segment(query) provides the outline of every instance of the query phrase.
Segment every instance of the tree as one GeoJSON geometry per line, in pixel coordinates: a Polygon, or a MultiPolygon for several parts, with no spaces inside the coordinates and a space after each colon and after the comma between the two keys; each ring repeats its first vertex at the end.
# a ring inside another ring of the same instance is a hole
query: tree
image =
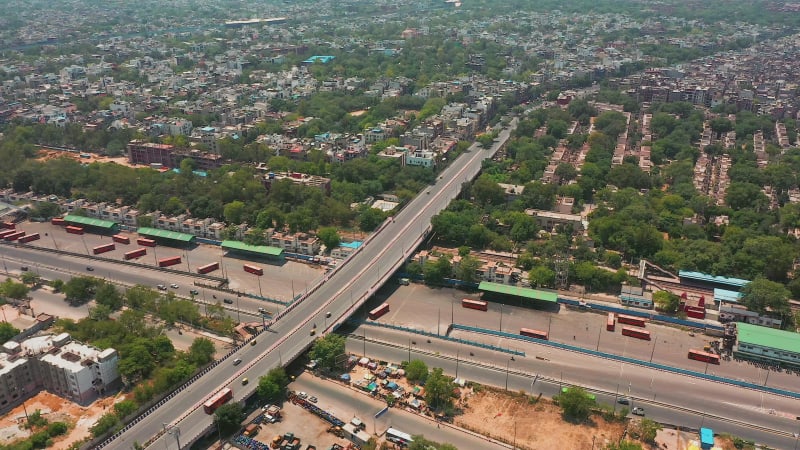
{"type": "Polygon", "coordinates": [[[412,383],[424,383],[428,375],[428,368],[426,364],[422,361],[418,359],[414,359],[409,362],[405,369],[406,375],[407,380],[412,383]]]}
{"type": "Polygon", "coordinates": [[[267,375],[259,378],[259,382],[257,390],[259,396],[265,401],[276,402],[282,399],[285,389],[289,382],[289,379],[282,367],[278,367],[269,371],[267,375]]]}
{"type": "Polygon", "coordinates": [[[560,163],[556,168],[554,172],[555,176],[559,178],[562,185],[568,182],[577,178],[578,172],[574,165],[567,163],[560,163]]]}
{"type": "Polygon", "coordinates": [[[318,231],[317,236],[322,242],[325,246],[328,252],[329,251],[339,246],[340,242],[340,237],[336,228],[332,227],[323,227],[318,231]]]}
{"type": "Polygon", "coordinates": [[[428,376],[425,386],[425,399],[427,403],[432,409],[440,411],[452,405],[452,396],[455,387],[451,379],[443,374],[443,369],[439,368],[434,368],[428,376]]]}
{"type": "Polygon", "coordinates": [[[220,433],[226,435],[234,432],[239,429],[241,423],[245,417],[245,412],[242,406],[239,402],[229,402],[218,407],[214,414],[214,422],[220,428],[220,433]]]}
{"type": "Polygon", "coordinates": [[[188,361],[198,366],[202,366],[212,361],[215,350],[213,342],[206,338],[195,338],[191,345],[188,354],[188,361]]]}
{"type": "Polygon", "coordinates": [[[502,187],[501,187],[489,177],[482,174],[475,182],[472,187],[472,193],[478,203],[485,206],[488,205],[499,205],[505,202],[505,193],[502,187]]]}
{"type": "Polygon", "coordinates": [[[20,330],[17,329],[12,325],[8,322],[0,322],[0,343],[4,343],[8,341],[12,338],[20,333],[20,330]]]}
{"type": "Polygon", "coordinates": [[[456,270],[456,277],[460,280],[467,282],[477,282],[477,270],[480,268],[481,262],[478,258],[473,257],[469,255],[465,255],[461,260],[456,270]]]}
{"type": "Polygon", "coordinates": [[[438,259],[434,260],[430,259],[425,262],[423,267],[423,271],[425,282],[429,284],[439,284],[446,278],[451,276],[452,268],[450,261],[446,256],[442,255],[438,259]]]}
{"type": "Polygon", "coordinates": [[[549,287],[553,286],[555,279],[555,272],[551,269],[545,266],[540,265],[533,268],[529,271],[529,281],[531,286],[538,287],[549,287]]]}
{"type": "Polygon", "coordinates": [[[241,224],[243,220],[244,216],[245,208],[245,203],[241,201],[235,200],[225,205],[224,208],[223,214],[227,223],[232,224],[241,224]]]}
{"type": "Polygon", "coordinates": [[[11,278],[7,278],[0,286],[0,295],[17,300],[22,300],[28,297],[29,289],[25,284],[21,283],[14,282],[11,278]]]}
{"type": "Polygon", "coordinates": [[[117,288],[111,283],[103,281],[104,282],[99,282],[98,288],[97,286],[95,296],[97,304],[108,306],[113,311],[119,310],[123,305],[123,299],[121,294],[117,288]]]}
{"type": "Polygon", "coordinates": [[[556,397],[565,419],[577,422],[583,422],[588,419],[592,409],[596,404],[596,400],[583,389],[579,387],[570,387],[558,395],[556,397]]]}
{"type": "Polygon", "coordinates": [[[38,274],[34,272],[27,271],[22,273],[20,278],[23,284],[30,286],[35,286],[39,284],[41,278],[38,274]]]}
{"type": "Polygon", "coordinates": [[[774,282],[762,277],[758,277],[745,286],[742,290],[743,295],[742,302],[749,310],[761,313],[771,312],[783,314],[789,312],[789,301],[790,293],[786,287],[780,283],[774,282]]]}
{"type": "Polygon", "coordinates": [[[316,340],[311,350],[310,354],[310,358],[318,360],[320,365],[325,368],[332,369],[336,368],[337,359],[345,353],[345,340],[344,336],[333,334],[329,334],[321,338],[316,340]]]}
{"type": "Polygon", "coordinates": [[[653,300],[655,304],[657,309],[663,311],[667,312],[672,313],[676,312],[680,304],[680,297],[670,292],[666,291],[658,291],[653,294],[653,300]]]}
{"type": "Polygon", "coordinates": [[[110,430],[116,426],[119,422],[118,416],[115,413],[109,412],[99,418],[95,424],[90,428],[90,431],[95,438],[103,435],[110,430]]]}
{"type": "Polygon", "coordinates": [[[358,219],[359,228],[363,231],[370,232],[376,229],[380,223],[384,220],[384,216],[382,211],[378,209],[369,207],[364,209],[359,216],[358,219]]]}
{"type": "Polygon", "coordinates": [[[80,276],[71,278],[64,286],[63,291],[66,297],[66,300],[73,304],[83,304],[91,300],[95,292],[96,280],[91,277],[80,276]]]}
{"type": "Polygon", "coordinates": [[[643,418],[638,422],[639,423],[629,427],[630,435],[635,439],[639,439],[649,444],[654,444],[657,434],[663,427],[657,422],[647,418],[643,418]]]}
{"type": "Polygon", "coordinates": [[[114,404],[114,410],[116,414],[119,418],[121,420],[136,411],[138,407],[134,400],[129,399],[120,401],[114,404]]]}

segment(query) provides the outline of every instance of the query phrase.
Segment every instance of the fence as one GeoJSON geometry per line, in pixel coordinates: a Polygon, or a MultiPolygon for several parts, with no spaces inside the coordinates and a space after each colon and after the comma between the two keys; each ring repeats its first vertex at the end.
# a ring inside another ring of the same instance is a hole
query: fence
{"type": "MultiPolygon", "coordinates": [[[[405,332],[449,341],[496,351],[519,356],[525,356],[525,353],[520,351],[483,343],[453,337],[446,335],[441,335],[434,333],[391,324],[376,322],[360,322],[355,320],[351,320],[350,323],[381,327],[405,332]]],[[[448,326],[448,331],[451,329],[448,326]]]]}

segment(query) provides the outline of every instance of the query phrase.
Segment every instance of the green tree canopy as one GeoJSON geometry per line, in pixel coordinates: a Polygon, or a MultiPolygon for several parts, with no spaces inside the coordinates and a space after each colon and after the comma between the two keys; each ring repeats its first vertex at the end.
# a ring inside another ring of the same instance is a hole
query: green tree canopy
{"type": "Polygon", "coordinates": [[[428,368],[426,364],[422,361],[418,359],[412,359],[405,368],[406,376],[409,382],[414,383],[424,383],[428,375],[428,368]]]}
{"type": "Polygon", "coordinates": [[[310,358],[319,360],[319,365],[330,370],[335,369],[338,358],[345,354],[345,340],[344,336],[331,333],[315,341],[310,353],[310,358]]]}
{"type": "Polygon", "coordinates": [[[227,435],[232,433],[239,429],[241,423],[244,419],[246,415],[242,405],[238,402],[229,402],[220,406],[214,413],[214,421],[220,429],[220,434],[227,435]]]}
{"type": "Polygon", "coordinates": [[[561,407],[563,416],[568,420],[579,422],[583,422],[588,419],[592,409],[596,404],[596,400],[586,392],[583,388],[577,387],[570,387],[556,396],[559,406],[561,407]]]}
{"type": "Polygon", "coordinates": [[[282,400],[286,387],[289,383],[289,379],[282,367],[278,367],[269,371],[267,375],[259,377],[259,381],[257,391],[260,398],[267,401],[274,402],[282,400]]]}
{"type": "Polygon", "coordinates": [[[761,313],[765,313],[769,311],[782,314],[788,313],[790,309],[788,300],[790,296],[789,290],[783,285],[779,283],[771,281],[762,277],[753,280],[742,289],[743,296],[741,301],[749,310],[761,313]]]}
{"type": "Polygon", "coordinates": [[[443,374],[443,369],[439,368],[434,368],[428,376],[425,386],[425,399],[427,403],[432,409],[441,411],[451,406],[453,393],[455,387],[451,378],[443,374]]]}

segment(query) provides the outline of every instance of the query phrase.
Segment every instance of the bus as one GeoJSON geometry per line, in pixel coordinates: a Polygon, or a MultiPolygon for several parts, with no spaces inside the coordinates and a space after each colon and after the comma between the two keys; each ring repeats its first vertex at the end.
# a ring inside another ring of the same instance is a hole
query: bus
{"type": "Polygon", "coordinates": [[[616,321],[614,313],[610,312],[608,313],[607,324],[607,331],[615,331],[615,325],[616,321]]]}
{"type": "Polygon", "coordinates": [[[388,303],[385,303],[381,305],[374,309],[369,312],[368,316],[370,320],[376,320],[388,312],[390,308],[388,303]]]}
{"type": "Polygon", "coordinates": [[[63,218],[55,217],[51,219],[51,224],[54,225],[60,226],[64,226],[66,225],[66,221],[63,218]]]}
{"type": "Polygon", "coordinates": [[[136,240],[137,244],[142,246],[149,247],[155,247],[157,243],[153,240],[141,237],[136,240]]]}
{"type": "Polygon", "coordinates": [[[176,257],[171,257],[159,259],[158,262],[158,266],[161,267],[167,267],[179,264],[181,263],[181,257],[179,256],[174,256],[176,257]]]}
{"type": "Polygon", "coordinates": [[[0,239],[4,239],[7,236],[19,232],[15,230],[3,230],[1,231],[0,232],[0,239]]]}
{"type": "Polygon", "coordinates": [[[112,236],[112,240],[115,242],[123,244],[130,244],[130,238],[126,236],[117,234],[112,236]]]}
{"type": "MultiPolygon", "coordinates": [[[[563,394],[565,394],[569,392],[571,388],[567,387],[562,387],[561,392],[563,394]]],[[[596,401],[596,397],[594,394],[588,393],[587,392],[587,397],[592,400],[595,401],[596,401]]]]}
{"type": "Polygon", "coordinates": [[[214,262],[197,268],[197,272],[200,274],[206,274],[216,270],[219,268],[219,262],[214,262]]]}
{"type": "Polygon", "coordinates": [[[148,251],[144,248],[138,248],[138,249],[124,253],[124,259],[127,260],[138,258],[145,255],[148,251]]]}
{"type": "Polygon", "coordinates": [[[622,333],[623,335],[632,337],[644,340],[650,340],[651,336],[649,331],[636,328],[626,327],[622,327],[622,333]]]}
{"type": "Polygon", "coordinates": [[[525,328],[521,328],[519,334],[524,336],[531,337],[544,340],[548,340],[549,336],[547,332],[531,329],[525,328]]]}
{"type": "Polygon", "coordinates": [[[479,300],[474,300],[466,298],[462,298],[462,307],[470,309],[474,309],[482,311],[488,311],[488,302],[479,300]]]}
{"type": "Polygon", "coordinates": [[[646,319],[639,317],[627,315],[619,314],[617,317],[617,321],[622,324],[632,325],[639,327],[646,327],[646,319]]]}
{"type": "Polygon", "coordinates": [[[700,350],[690,349],[688,353],[688,358],[691,359],[709,363],[714,364],[720,364],[720,356],[712,353],[706,352],[700,350]]]}
{"type": "Polygon", "coordinates": [[[6,229],[10,229],[12,230],[16,228],[15,224],[14,222],[10,222],[6,221],[4,222],[0,222],[0,228],[6,229]]]}
{"type": "Polygon", "coordinates": [[[203,405],[204,410],[206,414],[213,414],[217,408],[228,401],[233,398],[233,391],[229,388],[223,388],[206,401],[203,405]]]}
{"type": "Polygon", "coordinates": [[[104,253],[115,250],[115,244],[113,243],[108,243],[110,244],[101,245],[93,248],[93,254],[97,255],[98,254],[104,253]]]}
{"type": "Polygon", "coordinates": [[[40,239],[40,234],[38,233],[34,233],[29,235],[25,235],[19,238],[18,242],[21,243],[27,243],[36,240],[40,239]]]}
{"type": "Polygon", "coordinates": [[[402,446],[406,446],[413,442],[412,437],[408,434],[399,430],[389,427],[386,432],[386,439],[391,442],[398,444],[402,446]]]}
{"type": "Polygon", "coordinates": [[[65,227],[67,233],[82,235],[84,234],[84,229],[83,227],[68,225],[65,227]]]}
{"type": "Polygon", "coordinates": [[[20,231],[8,230],[13,232],[4,236],[3,239],[6,241],[14,241],[22,237],[26,234],[25,231],[20,231]]]}
{"type": "Polygon", "coordinates": [[[246,264],[244,264],[243,267],[244,271],[258,276],[262,276],[263,274],[263,269],[260,267],[252,265],[246,264]]]}

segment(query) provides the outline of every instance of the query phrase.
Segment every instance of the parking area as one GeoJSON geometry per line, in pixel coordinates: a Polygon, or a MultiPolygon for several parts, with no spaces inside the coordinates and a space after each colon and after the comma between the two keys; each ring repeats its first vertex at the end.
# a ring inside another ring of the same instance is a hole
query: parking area
{"type": "MultiPolygon", "coordinates": [[[[282,419],[274,423],[262,423],[257,426],[257,434],[249,436],[254,440],[265,445],[269,445],[280,436],[281,439],[289,433],[300,440],[301,448],[307,448],[310,444],[318,449],[328,449],[337,444],[346,449],[350,442],[345,439],[338,437],[329,431],[330,425],[326,422],[291,402],[287,401],[283,405],[281,411],[282,419]]],[[[263,413],[259,411],[250,416],[251,421],[263,413]]],[[[246,447],[253,448],[253,444],[246,447]]]]}
{"type": "MultiPolygon", "coordinates": [[[[199,244],[189,249],[160,245],[153,247],[146,247],[146,254],[129,261],[157,268],[159,259],[181,257],[180,263],[169,268],[195,274],[197,268],[214,262],[220,262],[220,268],[208,275],[229,278],[228,288],[238,291],[253,293],[283,301],[289,301],[312,285],[324,272],[325,267],[290,261],[279,264],[262,261],[255,262],[227,254],[217,245],[199,244]],[[255,276],[243,270],[243,264],[255,264],[263,269],[263,276],[255,276]]],[[[87,232],[82,235],[70,234],[66,232],[64,227],[53,225],[48,222],[25,222],[17,225],[18,229],[25,231],[29,234],[40,233],[41,239],[28,243],[30,245],[92,256],[94,247],[113,243],[111,236],[87,232]]],[[[129,237],[131,244],[115,243],[115,249],[98,255],[104,258],[123,261],[125,253],[143,247],[136,244],[137,233],[122,232],[118,234],[129,237]]],[[[92,262],[87,262],[87,267],[93,267],[92,262]]]]}
{"type": "MultiPolygon", "coordinates": [[[[470,294],[450,288],[433,288],[413,283],[407,286],[400,285],[383,291],[384,296],[374,299],[366,311],[384,302],[390,303],[390,311],[376,321],[444,335],[450,322],[519,335],[521,327],[548,332],[549,340],[605,352],[760,384],[766,383],[767,372],[747,362],[728,360],[716,365],[688,359],[689,349],[703,349],[717,338],[679,328],[648,322],[645,329],[651,333],[650,341],[621,335],[622,324],[617,324],[614,331],[606,331],[607,313],[595,313],[589,309],[561,307],[555,312],[504,305],[490,301],[486,311],[464,308],[461,304],[461,298],[480,299],[479,293],[470,294]]],[[[519,340],[456,330],[450,336],[522,351],[530,351],[536,344],[519,340]]],[[[797,376],[786,372],[770,372],[769,386],[793,389],[797,382],[797,376]]]]}

